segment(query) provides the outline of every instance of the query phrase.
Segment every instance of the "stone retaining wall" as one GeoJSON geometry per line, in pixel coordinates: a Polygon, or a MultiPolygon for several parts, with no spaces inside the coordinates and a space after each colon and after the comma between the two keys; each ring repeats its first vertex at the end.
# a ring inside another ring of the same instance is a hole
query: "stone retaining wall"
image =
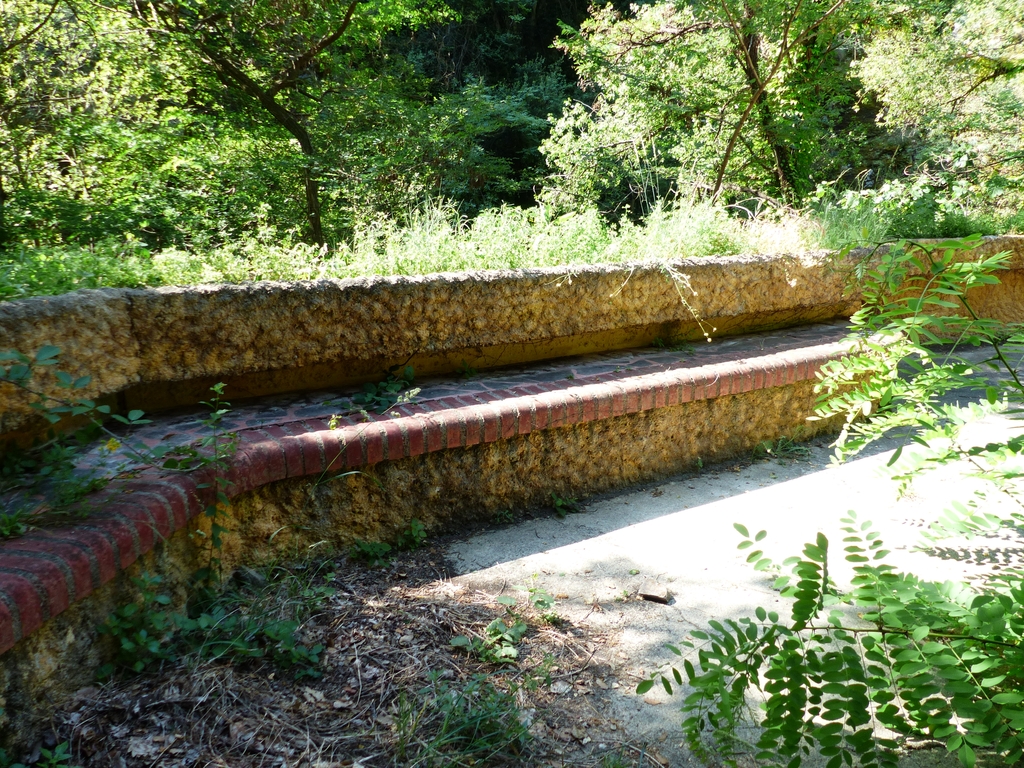
{"type": "MultiPolygon", "coordinates": [[[[655,337],[699,339],[705,330],[718,336],[830,319],[852,313],[857,301],[844,294],[845,277],[824,252],[796,256],[747,256],[680,260],[666,265],[682,280],[671,280],[664,265],[649,263],[285,283],[272,282],[143,290],[103,289],[0,303],[0,348],[31,352],[48,343],[62,348],[62,368],[75,376],[92,376],[92,384],[82,395],[94,398],[112,397],[115,406],[153,411],[200,401],[211,384],[225,380],[234,399],[381,379],[389,366],[410,363],[420,375],[456,370],[463,363],[479,369],[567,355],[650,344],[655,337]]],[[[1017,319],[1024,282],[1024,237],[989,238],[983,252],[1012,251],[1011,273],[1003,273],[1003,286],[986,290],[985,310],[993,316],[1017,319]]],[[[35,417],[21,393],[0,387],[0,435],[29,428],[35,417]]]]}
{"type": "MultiPolygon", "coordinates": [[[[420,374],[455,370],[462,364],[482,368],[648,344],[654,339],[702,338],[799,324],[849,315],[858,303],[843,293],[844,276],[819,254],[805,257],[744,257],[679,261],[668,266],[679,278],[670,280],[664,266],[648,264],[370,279],[143,290],[102,290],[0,303],[0,348],[33,352],[47,343],[62,348],[62,370],[93,379],[85,395],[148,411],[198,401],[209,383],[227,380],[231,399],[381,378],[388,365],[411,362],[420,374]]],[[[435,529],[501,507],[532,504],[564,486],[576,493],[594,492],[675,472],[697,459],[723,458],[800,427],[813,408],[813,381],[820,364],[842,353],[841,345],[830,344],[608,383],[539,388],[535,394],[483,403],[452,399],[444,408],[338,427],[314,419],[240,432],[240,449],[230,459],[234,522],[224,553],[226,561],[257,560],[271,539],[280,546],[301,547],[308,536],[342,547],[355,537],[384,538],[416,516],[435,529]],[[358,475],[330,485],[320,481],[337,471],[370,467],[386,482],[379,486],[358,475]]],[[[88,681],[105,650],[94,629],[114,606],[132,598],[131,578],[143,568],[160,573],[181,593],[197,552],[187,534],[207,523],[202,513],[212,491],[202,474],[168,474],[152,468],[116,482],[91,500],[99,510],[80,525],[40,531],[0,544],[0,741],[24,741],[54,703],[88,681]]],[[[1007,321],[1024,320],[1024,238],[993,238],[983,252],[1012,251],[1010,270],[971,297],[979,313],[1007,321]]],[[[0,388],[0,437],[32,429],[31,410],[19,393],[5,385],[0,388]]]]}

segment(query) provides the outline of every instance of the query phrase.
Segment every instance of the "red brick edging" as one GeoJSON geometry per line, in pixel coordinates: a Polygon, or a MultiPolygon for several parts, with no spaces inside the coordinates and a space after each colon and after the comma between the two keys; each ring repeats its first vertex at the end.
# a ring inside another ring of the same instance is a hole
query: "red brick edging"
{"type": "MultiPolygon", "coordinates": [[[[712,398],[797,383],[814,378],[822,364],[845,353],[844,343],[830,343],[742,360],[648,374],[612,381],[587,384],[534,384],[521,389],[532,393],[502,399],[490,394],[445,398],[427,405],[400,406],[387,416],[370,416],[368,421],[343,420],[333,429],[322,418],[296,421],[239,432],[239,443],[226,474],[233,497],[279,480],[320,475],[443,450],[489,443],[542,430],[595,421],[712,398]]],[[[52,618],[103,585],[201,513],[214,500],[213,471],[207,468],[188,474],[173,474],[150,467],[131,480],[116,481],[89,501],[102,510],[77,525],[37,531],[0,544],[0,653],[4,653],[52,618]]]]}

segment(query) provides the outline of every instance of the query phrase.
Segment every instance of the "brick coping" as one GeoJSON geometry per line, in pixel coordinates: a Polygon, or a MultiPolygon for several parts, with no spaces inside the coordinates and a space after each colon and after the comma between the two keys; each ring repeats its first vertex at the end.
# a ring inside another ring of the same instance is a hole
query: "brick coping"
{"type": "MultiPolygon", "coordinates": [[[[666,366],[636,375],[613,377],[602,375],[523,384],[509,389],[448,396],[396,409],[388,416],[342,417],[332,427],[329,417],[279,421],[237,431],[238,445],[223,474],[232,498],[280,480],[321,476],[429,453],[490,443],[544,430],[603,420],[708,399],[812,380],[824,362],[841,357],[848,347],[842,342],[831,341],[766,353],[753,350],[745,357],[686,367],[666,366]]],[[[214,471],[208,467],[183,475],[145,466],[90,497],[89,504],[101,510],[77,525],[40,530],[0,544],[0,654],[103,585],[199,515],[215,500],[214,471]]],[[[836,338],[836,325],[817,338],[836,338]]]]}

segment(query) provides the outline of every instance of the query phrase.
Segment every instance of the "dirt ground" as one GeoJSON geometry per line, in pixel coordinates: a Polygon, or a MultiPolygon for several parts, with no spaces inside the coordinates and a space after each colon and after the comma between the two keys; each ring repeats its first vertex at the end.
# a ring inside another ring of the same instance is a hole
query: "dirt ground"
{"type": "Polygon", "coordinates": [[[508,612],[492,595],[452,582],[442,542],[399,556],[389,566],[375,568],[343,558],[324,561],[300,575],[310,586],[335,589],[301,630],[304,643],[324,645],[318,677],[297,679],[293,673],[259,662],[236,664],[187,657],[148,674],[81,689],[73,704],[54,715],[56,734],[40,743],[44,749],[64,740],[70,743],[74,764],[84,766],[290,766],[309,768],[408,765],[668,765],[655,746],[635,741],[605,714],[605,697],[621,686],[608,665],[594,661],[604,638],[553,616],[546,620],[530,604],[525,591],[514,609],[531,627],[518,646],[516,664],[489,664],[450,645],[453,636],[483,636],[486,625],[508,612]],[[481,676],[515,708],[494,704],[496,722],[482,726],[500,731],[489,753],[465,754],[465,743],[428,745],[437,732],[438,695],[464,687],[481,676]]]}

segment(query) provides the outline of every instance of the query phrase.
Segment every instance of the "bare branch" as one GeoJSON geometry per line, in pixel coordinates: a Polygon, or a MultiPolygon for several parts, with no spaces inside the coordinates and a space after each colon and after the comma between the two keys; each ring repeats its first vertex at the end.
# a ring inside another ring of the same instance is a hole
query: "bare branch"
{"type": "Polygon", "coordinates": [[[659,30],[634,37],[631,33],[627,44],[629,49],[638,48],[655,47],[666,44],[676,39],[697,33],[708,31],[719,26],[717,22],[703,21],[680,27],[666,27],[659,30]]]}
{"type": "Polygon", "coordinates": [[[269,95],[274,96],[284,88],[292,84],[301,73],[307,69],[316,56],[325,50],[342,36],[351,23],[353,15],[359,0],[352,0],[339,27],[311,47],[294,61],[289,68],[278,75],[268,90],[269,95]]]}
{"type": "Polygon", "coordinates": [[[46,15],[40,23],[20,38],[15,40],[8,44],[0,50],[0,56],[5,55],[17,47],[25,43],[41,30],[48,22],[54,13],[61,0],[53,0],[53,1],[46,15]]]}

